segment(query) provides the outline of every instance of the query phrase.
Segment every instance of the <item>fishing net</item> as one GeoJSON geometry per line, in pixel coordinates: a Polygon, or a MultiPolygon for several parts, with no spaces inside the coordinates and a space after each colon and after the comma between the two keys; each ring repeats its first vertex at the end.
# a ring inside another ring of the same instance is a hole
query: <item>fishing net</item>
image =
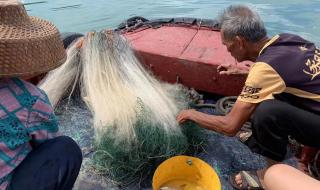
{"type": "MultiPolygon", "coordinates": [[[[150,179],[155,170],[160,163],[170,157],[183,154],[193,155],[197,152],[200,152],[205,143],[204,133],[201,128],[197,127],[195,123],[191,122],[186,122],[182,127],[182,133],[176,133],[168,134],[160,122],[156,123],[150,120],[152,112],[145,106],[141,100],[137,102],[138,109],[137,120],[134,126],[136,136],[136,140],[131,142],[128,146],[126,139],[115,139],[115,136],[112,130],[115,126],[110,126],[110,130],[101,137],[95,144],[95,152],[93,156],[93,160],[92,165],[98,173],[105,175],[112,179],[117,183],[123,186],[125,186],[134,182],[136,183],[150,183],[150,180],[147,182],[144,179],[150,179]]],[[[188,102],[185,96],[180,91],[180,100],[176,101],[184,105],[188,102]],[[185,100],[184,104],[181,100],[185,100]]],[[[172,95],[177,94],[171,92],[172,95]]]]}
{"type": "Polygon", "coordinates": [[[186,154],[192,154],[200,150],[204,142],[200,128],[193,123],[186,123],[184,127],[179,126],[176,120],[176,115],[183,109],[187,109],[191,101],[188,97],[186,88],[178,84],[172,85],[160,82],[140,64],[126,39],[117,33],[110,31],[88,33],[83,39],[78,39],[68,50],[68,58],[65,64],[53,71],[41,82],[40,87],[46,91],[53,105],[59,105],[60,100],[66,97],[79,99],[78,102],[82,101],[90,112],[91,127],[94,132],[94,142],[92,159],[89,164],[94,172],[105,176],[122,186],[143,181],[152,175],[156,167],[164,160],[175,155],[186,154]]]}

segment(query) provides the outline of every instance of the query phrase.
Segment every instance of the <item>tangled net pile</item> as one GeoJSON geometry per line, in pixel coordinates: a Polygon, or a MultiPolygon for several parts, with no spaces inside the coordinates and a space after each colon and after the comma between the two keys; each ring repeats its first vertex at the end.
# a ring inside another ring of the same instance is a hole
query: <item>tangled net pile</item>
{"type": "Polygon", "coordinates": [[[68,57],[66,62],[60,67],[49,73],[39,86],[47,93],[51,103],[55,106],[65,97],[72,97],[73,93],[78,92],[92,114],[93,122],[92,126],[95,132],[95,152],[92,159],[92,164],[96,171],[109,177],[120,184],[125,185],[142,180],[151,175],[159,163],[171,156],[183,154],[191,154],[199,149],[204,142],[203,133],[194,123],[186,123],[184,127],[179,126],[175,118],[179,111],[187,108],[190,103],[186,89],[180,85],[172,85],[160,82],[141,65],[131,48],[129,42],[121,35],[112,31],[102,31],[87,34],[84,38],[80,38],[69,47],[67,53],[68,57]]]}

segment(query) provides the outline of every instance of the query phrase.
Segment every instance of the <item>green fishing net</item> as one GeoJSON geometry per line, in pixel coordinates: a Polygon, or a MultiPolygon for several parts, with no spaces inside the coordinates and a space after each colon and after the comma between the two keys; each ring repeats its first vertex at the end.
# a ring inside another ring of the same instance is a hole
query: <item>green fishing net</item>
{"type": "Polygon", "coordinates": [[[95,153],[92,162],[93,166],[98,173],[105,175],[119,184],[124,186],[129,184],[143,181],[145,179],[150,178],[159,164],[166,159],[173,156],[185,154],[192,155],[197,152],[200,151],[205,142],[204,134],[201,128],[200,128],[190,121],[183,124],[181,133],[168,134],[162,127],[161,123],[155,123],[149,120],[150,116],[150,112],[140,103],[141,106],[137,121],[135,125],[136,140],[130,143],[130,144],[125,140],[114,139],[112,127],[95,143],[95,153]]]}

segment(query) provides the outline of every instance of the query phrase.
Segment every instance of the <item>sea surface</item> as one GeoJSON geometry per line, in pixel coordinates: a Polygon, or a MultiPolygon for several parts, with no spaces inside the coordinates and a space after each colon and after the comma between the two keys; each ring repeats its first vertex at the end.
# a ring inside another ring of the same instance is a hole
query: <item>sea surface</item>
{"type": "Polygon", "coordinates": [[[242,0],[238,1],[230,0],[164,0],[160,1],[154,0],[49,0],[45,1],[35,0],[24,0],[25,6],[30,15],[41,17],[51,21],[57,25],[61,32],[79,32],[83,33],[94,30],[99,30],[107,28],[113,29],[117,27],[120,23],[129,18],[135,16],[141,16],[148,19],[174,17],[191,17],[215,19],[223,9],[232,4],[245,4],[257,10],[261,16],[265,23],[269,36],[284,32],[297,34],[315,43],[320,47],[320,0],[267,0],[269,1],[256,0],[246,1],[242,0]]]}

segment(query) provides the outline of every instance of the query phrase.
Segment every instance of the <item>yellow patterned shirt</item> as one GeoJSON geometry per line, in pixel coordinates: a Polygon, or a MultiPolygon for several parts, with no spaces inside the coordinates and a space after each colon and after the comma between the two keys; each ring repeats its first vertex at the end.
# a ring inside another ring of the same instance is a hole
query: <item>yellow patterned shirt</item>
{"type": "Polygon", "coordinates": [[[320,50],[312,43],[298,36],[290,34],[281,34],[273,37],[262,49],[255,63],[250,70],[244,87],[238,98],[240,101],[252,103],[259,103],[268,99],[273,99],[278,95],[285,98],[288,102],[298,107],[319,113],[320,113],[320,50]]]}

